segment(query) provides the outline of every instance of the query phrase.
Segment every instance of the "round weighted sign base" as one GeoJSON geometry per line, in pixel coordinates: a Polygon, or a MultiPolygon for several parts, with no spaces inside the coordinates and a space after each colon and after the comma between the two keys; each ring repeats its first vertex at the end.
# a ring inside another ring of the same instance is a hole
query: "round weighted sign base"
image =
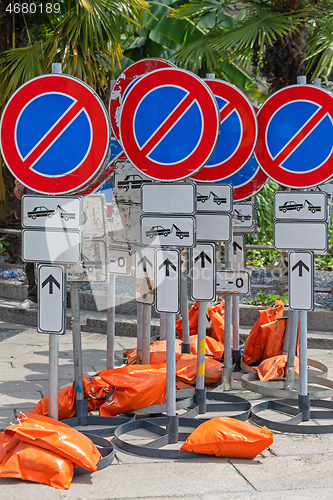
{"type": "Polygon", "coordinates": [[[222,392],[206,392],[206,413],[200,413],[200,406],[196,406],[184,415],[187,419],[189,417],[194,418],[200,414],[200,420],[206,421],[214,417],[228,416],[229,417],[244,421],[250,417],[251,405],[247,400],[234,394],[222,392]],[[223,414],[228,411],[227,415],[223,414]]]}
{"type": "MultiPolygon", "coordinates": [[[[293,390],[285,389],[285,379],[276,379],[265,382],[260,380],[255,372],[249,374],[243,375],[241,384],[243,388],[260,394],[267,397],[289,398],[296,399],[298,398],[298,375],[295,376],[294,386],[293,390]]],[[[333,396],[333,381],[330,380],[323,377],[319,377],[311,375],[308,375],[308,380],[309,384],[308,386],[309,394],[311,399],[325,399],[333,396]]]]}
{"type": "Polygon", "coordinates": [[[84,433],[89,432],[95,436],[106,437],[113,436],[115,430],[118,426],[132,420],[128,417],[123,416],[109,417],[91,416],[87,415],[84,420],[77,417],[75,417],[68,419],[62,420],[62,422],[84,433]]]}
{"type": "MultiPolygon", "coordinates": [[[[308,370],[308,376],[311,375],[327,378],[328,370],[327,366],[324,364],[318,361],[308,358],[307,360],[308,370]]],[[[246,373],[256,373],[256,370],[254,366],[250,366],[244,363],[243,358],[244,357],[241,357],[240,364],[241,370],[245,372],[246,373]]]]}
{"type": "MultiPolygon", "coordinates": [[[[177,390],[176,393],[176,410],[186,409],[191,406],[194,402],[195,391],[192,387],[191,389],[177,390]]],[[[166,413],[167,409],[167,404],[162,404],[160,405],[153,405],[137,410],[132,413],[137,414],[145,414],[145,415],[149,414],[153,415],[166,413]]]]}
{"type": "Polygon", "coordinates": [[[322,400],[308,400],[308,396],[304,396],[298,401],[291,399],[286,399],[266,401],[254,406],[251,412],[251,420],[261,426],[266,425],[270,430],[293,433],[306,434],[324,434],[333,433],[333,402],[322,400]],[[321,424],[321,420],[331,420],[330,424],[321,424]],[[265,418],[261,417],[260,413],[265,411],[265,418]],[[310,423],[304,423],[310,420],[316,422],[310,423]],[[282,420],[284,416],[290,418],[282,420]],[[308,402],[310,403],[308,409],[308,402]]]}
{"type": "MultiPolygon", "coordinates": [[[[99,436],[85,432],[81,432],[85,435],[92,441],[100,452],[102,456],[97,465],[97,470],[101,470],[112,464],[114,457],[114,447],[112,443],[105,439],[99,436]]],[[[77,466],[74,470],[74,475],[91,474],[93,472],[77,466]]]]}

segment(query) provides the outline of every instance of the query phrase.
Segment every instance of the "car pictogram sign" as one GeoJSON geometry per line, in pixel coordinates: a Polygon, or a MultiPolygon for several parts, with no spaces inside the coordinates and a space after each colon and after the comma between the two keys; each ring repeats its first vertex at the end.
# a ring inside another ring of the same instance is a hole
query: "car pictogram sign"
{"type": "Polygon", "coordinates": [[[256,113],[247,97],[238,89],[230,83],[216,79],[205,79],[205,81],[213,93],[218,103],[219,109],[221,127],[220,136],[215,151],[202,170],[193,176],[194,180],[205,182],[210,182],[225,179],[234,174],[244,166],[250,158],[254,150],[257,139],[257,124],[256,113]]]}
{"type": "Polygon", "coordinates": [[[119,143],[120,139],[119,122],[122,104],[126,91],[131,84],[137,79],[150,72],[160,68],[171,67],[175,67],[173,63],[162,59],[152,58],[148,58],[137,61],[126,68],[117,79],[112,89],[110,99],[109,108],[111,121],[111,125],[114,135],[119,143]]]}
{"type": "Polygon", "coordinates": [[[183,179],[193,175],[203,167],[211,156],[214,150],[219,136],[220,124],[219,112],[215,98],[207,85],[198,77],[189,71],[173,68],[164,68],[147,74],[135,82],[128,91],[123,102],[120,119],[120,128],[121,142],[126,155],[135,167],[151,178],[164,181],[183,179]]]}
{"type": "Polygon", "coordinates": [[[294,188],[310,187],[322,183],[331,177],[333,172],[332,162],[333,154],[333,98],[331,93],[312,85],[294,85],[282,89],[271,96],[261,107],[258,113],[259,134],[255,155],[259,163],[268,176],[280,184],[294,188]]]}
{"type": "Polygon", "coordinates": [[[30,189],[47,194],[59,194],[70,193],[88,184],[102,169],[109,150],[110,128],[107,112],[102,102],[90,87],[75,77],[59,74],[49,74],[32,79],[23,85],[12,95],[3,112],[0,124],[0,149],[6,164],[14,176],[30,189]]]}

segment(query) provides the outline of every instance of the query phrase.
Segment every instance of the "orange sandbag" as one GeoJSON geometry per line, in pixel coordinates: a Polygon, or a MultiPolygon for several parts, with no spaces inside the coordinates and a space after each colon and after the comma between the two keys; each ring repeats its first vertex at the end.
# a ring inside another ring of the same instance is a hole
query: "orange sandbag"
{"type": "MultiPolygon", "coordinates": [[[[188,313],[189,319],[189,335],[195,335],[199,332],[197,332],[198,328],[198,315],[199,303],[197,300],[191,308],[190,308],[188,313]]],[[[175,322],[176,333],[177,332],[179,339],[183,340],[182,323],[182,319],[180,319],[175,322]]]]}
{"type": "MultiPolygon", "coordinates": [[[[152,353],[161,352],[166,352],[166,340],[162,340],[164,341],[157,341],[153,342],[150,346],[150,356],[152,353]]],[[[128,359],[127,360],[128,364],[134,363],[136,362],[137,354],[137,348],[134,348],[124,353],[124,357],[128,359]]],[[[176,353],[181,353],[182,345],[182,344],[181,340],[177,339],[175,339],[175,347],[176,353]]],[[[166,361],[161,361],[162,363],[166,361]]]]}
{"type": "Polygon", "coordinates": [[[264,347],[261,341],[261,330],[260,326],[271,322],[283,316],[284,309],[284,305],[282,301],[276,300],[274,306],[270,308],[263,310],[259,311],[260,316],[252,328],[245,343],[243,355],[243,360],[245,364],[249,365],[260,362],[262,359],[264,347]]]}
{"type": "Polygon", "coordinates": [[[100,371],[98,374],[103,380],[113,388],[108,399],[100,408],[99,416],[114,416],[123,413],[131,412],[151,405],[163,403],[165,399],[166,387],[166,365],[165,364],[135,365],[128,365],[124,367],[100,371]]]}
{"type": "MultiPolygon", "coordinates": [[[[185,354],[176,354],[176,380],[192,385],[196,384],[197,356],[190,354],[183,353],[185,354]]],[[[212,359],[206,357],[205,362],[205,386],[221,381],[222,365],[218,360],[212,359]]]]}
{"type": "Polygon", "coordinates": [[[212,322],[213,327],[212,332],[212,337],[220,342],[224,345],[225,318],[224,303],[224,299],[218,304],[207,308],[209,316],[212,322]]]}
{"type": "Polygon", "coordinates": [[[68,489],[71,484],[74,472],[74,467],[72,462],[63,458],[56,454],[36,446],[19,441],[18,443],[7,455],[0,466],[0,477],[21,478],[21,479],[46,484],[59,489],[68,489]]]}
{"type": "Polygon", "coordinates": [[[91,471],[96,471],[99,459],[101,458],[101,454],[89,438],[73,428],[63,423],[51,418],[45,416],[28,413],[24,414],[22,413],[18,415],[21,420],[20,423],[9,426],[5,429],[5,436],[9,439],[13,437],[17,437],[22,441],[50,451],[57,454],[62,457],[71,461],[78,466],[91,471]]]}
{"type": "Polygon", "coordinates": [[[286,319],[280,319],[279,321],[275,321],[261,326],[261,335],[263,351],[262,358],[264,360],[282,354],[282,350],[283,346],[286,327],[287,321],[286,319]]]}
{"type": "Polygon", "coordinates": [[[83,373],[83,381],[84,395],[88,400],[88,411],[92,411],[101,406],[105,401],[108,395],[112,388],[104,381],[99,377],[92,377],[89,381],[83,373]]]}
{"type": "MultiPolygon", "coordinates": [[[[76,414],[75,403],[75,382],[73,385],[63,388],[58,391],[58,419],[61,420],[72,418],[76,414]]],[[[36,406],[30,412],[41,415],[48,416],[49,412],[49,396],[46,396],[36,404],[36,406]]]]}
{"type": "MultiPolygon", "coordinates": [[[[206,335],[205,350],[205,354],[210,355],[215,357],[213,358],[219,361],[222,357],[224,352],[224,345],[219,341],[211,337],[207,336],[206,335]]],[[[191,354],[197,355],[197,342],[198,336],[194,335],[190,337],[190,346],[191,354]]]]}
{"type": "MultiPolygon", "coordinates": [[[[287,355],[281,355],[269,358],[268,358],[261,362],[257,368],[257,372],[258,376],[261,381],[268,381],[274,379],[281,378],[285,376],[285,367],[287,363],[287,355]]],[[[299,372],[299,360],[296,355],[294,359],[295,373],[298,374],[299,372]]]]}
{"type": "Polygon", "coordinates": [[[231,458],[245,458],[252,459],[273,443],[273,434],[265,427],[260,428],[246,422],[231,418],[225,417],[211,419],[198,426],[186,440],[180,449],[180,451],[184,450],[192,452],[231,458]]]}
{"type": "Polygon", "coordinates": [[[0,465],[4,459],[7,455],[11,449],[15,447],[19,441],[19,439],[15,437],[13,438],[9,438],[4,435],[4,433],[0,433],[0,465]]]}

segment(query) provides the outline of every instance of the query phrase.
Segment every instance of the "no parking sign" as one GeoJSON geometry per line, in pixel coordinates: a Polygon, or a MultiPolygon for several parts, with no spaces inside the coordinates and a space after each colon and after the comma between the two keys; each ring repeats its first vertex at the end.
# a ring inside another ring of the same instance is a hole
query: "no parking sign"
{"type": "Polygon", "coordinates": [[[259,128],[258,141],[255,153],[257,160],[268,176],[280,184],[291,187],[298,188],[315,186],[329,179],[333,173],[333,98],[330,93],[318,87],[310,85],[295,85],[284,88],[272,95],[261,107],[258,114],[258,124],[259,128]]]}
{"type": "Polygon", "coordinates": [[[49,74],[32,79],[20,87],[12,96],[5,107],[0,124],[0,148],[6,164],[16,178],[32,190],[47,194],[71,193],[88,184],[101,170],[108,153],[110,136],[109,118],[102,102],[90,87],[78,79],[67,75],[57,74],[49,74]]]}
{"type": "Polygon", "coordinates": [[[148,176],[158,180],[174,180],[183,179],[192,175],[201,169],[213,153],[218,139],[220,128],[220,119],[216,100],[206,84],[201,79],[191,72],[174,68],[167,68],[154,71],[145,75],[132,85],[123,102],[120,119],[120,133],[122,146],[127,156],[134,166],[148,176]]]}

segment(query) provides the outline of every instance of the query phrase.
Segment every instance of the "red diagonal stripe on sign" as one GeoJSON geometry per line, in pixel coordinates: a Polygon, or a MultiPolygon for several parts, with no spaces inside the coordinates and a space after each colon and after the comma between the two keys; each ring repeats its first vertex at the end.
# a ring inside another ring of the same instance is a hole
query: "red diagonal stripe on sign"
{"type": "Polygon", "coordinates": [[[195,99],[191,94],[188,94],[182,102],[172,112],[165,121],[155,132],[146,143],[141,150],[144,156],[147,156],[154,148],[159,142],[169,131],[179,119],[187,110],[191,106],[195,99]]]}
{"type": "Polygon", "coordinates": [[[312,131],[324,117],[327,113],[327,109],[321,107],[310,119],[297,133],[292,139],[279,153],[274,159],[274,163],[281,166],[284,161],[300,144],[312,131]]]}
{"type": "Polygon", "coordinates": [[[36,148],[31,151],[24,160],[24,165],[29,168],[42,156],[54,141],[62,134],[64,130],[75,117],[79,114],[82,109],[82,104],[77,101],[59,121],[55,126],[48,131],[36,148]]]}
{"type": "Polygon", "coordinates": [[[220,111],[220,118],[221,124],[234,110],[234,105],[233,105],[229,102],[228,104],[223,107],[220,111]]]}

